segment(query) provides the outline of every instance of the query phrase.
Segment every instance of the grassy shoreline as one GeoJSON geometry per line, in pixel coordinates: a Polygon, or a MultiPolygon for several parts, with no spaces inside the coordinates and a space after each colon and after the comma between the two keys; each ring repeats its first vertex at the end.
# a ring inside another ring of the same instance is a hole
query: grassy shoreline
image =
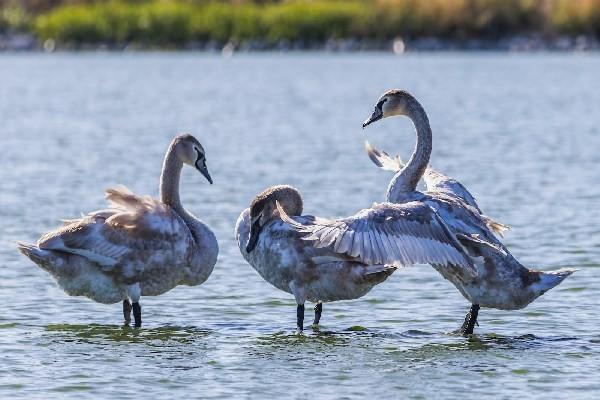
{"type": "Polygon", "coordinates": [[[114,49],[136,48],[193,49],[219,49],[226,46],[251,50],[280,49],[307,49],[362,50],[395,48],[400,37],[404,49],[510,49],[515,47],[541,49],[596,48],[600,32],[600,0],[365,0],[298,0],[256,3],[249,1],[225,2],[194,0],[116,0],[61,5],[36,13],[22,7],[22,1],[10,0],[1,11],[0,34],[28,33],[38,43],[51,43],[54,47],[71,49],[100,47],[114,49]]]}

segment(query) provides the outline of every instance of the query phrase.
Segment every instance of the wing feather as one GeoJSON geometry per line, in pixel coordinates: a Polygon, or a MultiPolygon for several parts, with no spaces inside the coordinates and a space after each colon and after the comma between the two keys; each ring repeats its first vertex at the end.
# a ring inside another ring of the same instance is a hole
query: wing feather
{"type": "Polygon", "coordinates": [[[103,270],[111,270],[129,263],[133,254],[137,257],[147,257],[158,252],[167,259],[174,257],[181,257],[193,239],[189,230],[183,221],[167,206],[147,196],[138,197],[122,186],[107,190],[107,198],[112,208],[91,213],[79,220],[74,220],[70,223],[41,237],[37,244],[41,249],[54,250],[80,255],[100,265],[103,270]]]}
{"type": "Polygon", "coordinates": [[[412,202],[401,204],[381,203],[362,211],[351,217],[333,220],[321,218],[315,218],[306,222],[299,222],[289,217],[281,207],[277,204],[281,218],[299,232],[304,233],[303,239],[312,241],[315,247],[330,248],[333,252],[355,257],[365,264],[391,264],[405,266],[424,263],[460,267],[472,274],[476,274],[476,270],[471,260],[460,243],[452,234],[441,219],[432,208],[421,202],[412,202]],[[322,228],[331,227],[328,231],[322,228]]]}

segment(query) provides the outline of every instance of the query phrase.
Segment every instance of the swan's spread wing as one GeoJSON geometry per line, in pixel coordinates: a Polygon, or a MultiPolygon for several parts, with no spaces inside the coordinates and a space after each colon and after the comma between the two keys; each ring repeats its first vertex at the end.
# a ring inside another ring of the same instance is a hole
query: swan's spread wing
{"type": "Polygon", "coordinates": [[[181,219],[167,206],[149,197],[139,197],[122,187],[107,190],[106,195],[112,208],[91,213],[78,220],[72,220],[66,225],[43,236],[38,242],[38,246],[43,249],[62,251],[82,256],[102,266],[103,270],[111,270],[119,266],[131,265],[134,270],[122,271],[126,276],[133,276],[140,272],[134,269],[143,268],[143,263],[135,263],[141,259],[147,260],[159,253],[165,261],[182,256],[189,248],[191,233],[181,219]]]}
{"type": "Polygon", "coordinates": [[[416,264],[452,265],[464,268],[472,274],[476,273],[475,268],[459,242],[452,235],[439,216],[428,206],[419,202],[412,202],[403,204],[382,203],[361,211],[352,217],[334,220],[317,218],[311,223],[301,223],[288,217],[283,210],[279,208],[281,218],[299,232],[307,234],[303,239],[314,241],[314,247],[330,247],[335,252],[349,255],[357,258],[365,264],[389,264],[405,266],[416,264]]]}
{"type": "MultiPolygon", "coordinates": [[[[428,166],[423,176],[426,186],[428,192],[442,192],[452,196],[458,197],[471,206],[481,212],[474,197],[461,183],[450,177],[428,166]]],[[[367,141],[365,141],[365,148],[370,159],[376,166],[382,169],[397,172],[403,169],[405,165],[402,161],[399,156],[392,157],[387,153],[376,148],[367,141]]]]}
{"type": "Polygon", "coordinates": [[[498,222],[483,214],[473,207],[456,196],[443,192],[439,191],[437,192],[426,192],[424,198],[420,199],[434,209],[454,232],[473,233],[478,233],[487,232],[490,240],[494,241],[492,232],[502,237],[504,232],[510,229],[508,226],[498,222]]]}
{"type": "Polygon", "coordinates": [[[455,196],[459,198],[467,204],[474,208],[481,213],[481,211],[474,196],[466,189],[466,187],[456,180],[434,169],[429,165],[423,177],[426,185],[427,191],[434,192],[442,192],[452,196],[455,196]]]}
{"type": "Polygon", "coordinates": [[[365,141],[365,149],[369,157],[374,164],[381,169],[390,171],[397,172],[404,168],[404,164],[398,155],[395,157],[390,156],[389,154],[384,151],[379,150],[373,146],[367,141],[365,141]]]}
{"type": "MultiPolygon", "coordinates": [[[[469,205],[481,212],[474,197],[461,183],[450,177],[428,166],[423,176],[426,186],[427,192],[441,192],[452,196],[456,196],[469,205]]],[[[373,163],[381,169],[397,172],[404,168],[405,165],[398,156],[392,157],[387,153],[376,148],[367,141],[365,141],[365,148],[369,157],[373,163]]]]}
{"type": "MultiPolygon", "coordinates": [[[[483,214],[476,201],[475,197],[458,181],[428,166],[423,176],[426,186],[427,191],[433,196],[449,196],[454,198],[465,205],[472,208],[478,214],[480,214],[480,218],[490,230],[499,235],[504,237],[504,233],[511,228],[483,214]]],[[[398,156],[393,157],[384,151],[381,151],[374,147],[367,141],[365,141],[365,148],[370,158],[375,165],[382,169],[397,172],[404,168],[404,164],[398,156]]]]}
{"type": "Polygon", "coordinates": [[[502,237],[505,235],[503,234],[511,228],[507,225],[503,224],[482,213],[475,199],[467,189],[458,181],[428,167],[424,176],[424,179],[427,187],[427,191],[434,196],[439,197],[449,196],[457,200],[464,207],[470,209],[470,211],[477,215],[486,226],[495,233],[502,237]]]}

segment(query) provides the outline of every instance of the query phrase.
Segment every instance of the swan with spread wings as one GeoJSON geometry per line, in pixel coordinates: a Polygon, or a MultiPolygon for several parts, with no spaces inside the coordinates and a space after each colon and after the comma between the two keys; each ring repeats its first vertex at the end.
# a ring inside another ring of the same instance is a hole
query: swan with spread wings
{"type": "Polygon", "coordinates": [[[363,128],[387,117],[405,116],[411,119],[416,128],[417,142],[412,155],[406,165],[398,158],[393,158],[367,144],[367,153],[376,166],[396,172],[388,186],[385,200],[391,203],[404,205],[416,202],[429,206],[438,214],[456,239],[460,241],[478,271],[475,277],[452,273],[443,265],[430,263],[443,277],[450,281],[471,304],[471,308],[459,330],[463,334],[473,334],[480,307],[484,307],[511,310],[523,308],[550,289],[556,286],[576,270],[567,268],[554,271],[539,271],[526,268],[516,259],[496,236],[501,236],[508,227],[483,214],[474,198],[464,185],[452,178],[431,168],[429,162],[432,149],[432,133],[427,115],[421,104],[410,94],[403,90],[390,90],[380,97],[371,115],[363,124],[363,128]],[[417,184],[422,177],[425,181],[428,190],[424,192],[417,190],[417,184]]]}

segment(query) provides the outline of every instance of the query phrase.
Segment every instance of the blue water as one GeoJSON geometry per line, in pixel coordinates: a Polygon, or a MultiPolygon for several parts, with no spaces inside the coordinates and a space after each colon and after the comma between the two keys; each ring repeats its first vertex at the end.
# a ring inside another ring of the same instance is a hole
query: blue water
{"type": "Polygon", "coordinates": [[[400,57],[372,54],[335,55],[315,54],[217,56],[164,53],[160,54],[4,54],[0,56],[0,185],[0,398],[262,398],[516,398],[597,398],[600,394],[600,263],[600,165],[600,57],[595,55],[435,54],[400,57]],[[482,310],[474,337],[464,338],[448,334],[460,325],[469,306],[455,288],[427,265],[401,270],[360,300],[325,304],[321,330],[296,335],[294,298],[266,284],[240,256],[233,235],[234,221],[255,195],[271,184],[290,183],[303,193],[306,213],[342,217],[382,199],[390,175],[375,168],[363,152],[363,139],[407,159],[415,141],[409,120],[391,118],[363,131],[359,127],[384,89],[407,88],[422,102],[430,117],[434,136],[433,166],[461,180],[476,196],[484,212],[513,227],[504,242],[525,265],[541,269],[575,267],[581,270],[522,311],[482,310]],[[14,240],[32,241],[64,219],[104,207],[103,189],[123,183],[136,192],[156,195],[162,158],[172,136],[186,130],[202,141],[215,184],[210,186],[193,169],[184,170],[181,189],[183,205],[208,223],[216,233],[222,249],[213,275],[203,286],[178,288],[158,298],[143,298],[144,326],[140,331],[122,326],[120,305],[107,306],[65,295],[45,273],[16,251],[14,240]]]}

